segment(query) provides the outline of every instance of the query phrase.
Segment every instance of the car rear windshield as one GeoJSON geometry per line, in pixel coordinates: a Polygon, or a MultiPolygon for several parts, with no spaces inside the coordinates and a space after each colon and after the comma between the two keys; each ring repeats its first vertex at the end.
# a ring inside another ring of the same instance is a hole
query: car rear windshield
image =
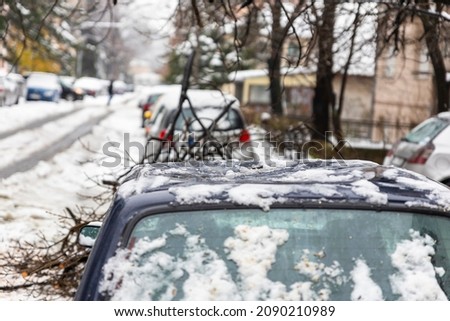
{"type": "MultiPolygon", "coordinates": [[[[217,123],[214,130],[229,130],[242,129],[244,125],[243,126],[243,121],[239,113],[234,109],[230,108],[227,114],[222,117],[217,123]]],[[[181,115],[179,116],[175,125],[175,130],[183,130],[186,124],[189,131],[198,131],[202,130],[202,126],[195,118],[191,109],[189,108],[183,108],[181,115]]],[[[211,107],[205,107],[207,108],[195,109],[195,113],[202,123],[205,128],[208,128],[212,123],[216,121],[219,115],[223,112],[223,108],[211,107]]],[[[175,117],[176,113],[175,111],[172,116],[172,120],[175,117]]]]}
{"type": "Polygon", "coordinates": [[[106,299],[117,300],[446,300],[450,293],[450,218],[402,212],[379,212],[368,210],[308,209],[273,209],[268,212],[248,209],[236,210],[209,210],[147,216],[138,221],[125,244],[105,265],[103,280],[100,285],[100,291],[106,299]]]}
{"type": "Polygon", "coordinates": [[[148,97],[147,102],[149,104],[153,104],[163,95],[161,94],[153,94],[148,97]]]}
{"type": "Polygon", "coordinates": [[[433,139],[443,130],[449,125],[449,122],[439,118],[432,118],[414,128],[409,134],[405,136],[404,140],[414,143],[421,144],[425,144],[429,142],[433,139]]]}

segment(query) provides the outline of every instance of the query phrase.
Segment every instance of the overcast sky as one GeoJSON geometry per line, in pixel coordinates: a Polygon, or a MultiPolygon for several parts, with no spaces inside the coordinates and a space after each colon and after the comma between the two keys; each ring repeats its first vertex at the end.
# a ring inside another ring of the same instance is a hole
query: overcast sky
{"type": "Polygon", "coordinates": [[[150,62],[153,69],[159,68],[164,62],[160,57],[168,50],[168,37],[173,30],[172,25],[168,22],[173,14],[178,3],[178,0],[133,0],[130,4],[120,6],[120,10],[125,27],[124,33],[129,36],[129,44],[136,48],[137,58],[150,62]]]}

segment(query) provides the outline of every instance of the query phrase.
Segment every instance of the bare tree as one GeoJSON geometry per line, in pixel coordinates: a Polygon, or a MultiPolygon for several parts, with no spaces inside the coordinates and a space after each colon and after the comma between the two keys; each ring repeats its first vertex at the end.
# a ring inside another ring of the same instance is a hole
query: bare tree
{"type": "Polygon", "coordinates": [[[335,103],[335,97],[333,89],[333,55],[334,33],[334,28],[337,5],[337,1],[333,0],[329,1],[325,1],[321,18],[321,22],[318,28],[318,56],[315,94],[313,102],[313,127],[314,125],[313,138],[323,140],[326,134],[329,130],[329,114],[335,103]]]}
{"type": "Polygon", "coordinates": [[[360,19],[360,10],[361,4],[358,4],[358,6],[353,23],[352,34],[350,40],[349,54],[342,73],[342,79],[339,97],[339,101],[337,106],[334,104],[332,111],[332,121],[335,135],[338,141],[344,140],[344,135],[341,124],[341,117],[344,106],[345,100],[345,93],[348,77],[349,70],[351,65],[355,49],[355,44],[357,36],[357,30],[359,25],[360,19]]]}
{"type": "Polygon", "coordinates": [[[394,53],[398,55],[408,40],[402,31],[402,27],[412,22],[415,18],[419,19],[423,27],[423,34],[418,36],[414,41],[421,41],[424,39],[426,44],[428,55],[434,71],[434,84],[436,96],[436,105],[434,109],[429,112],[432,114],[449,110],[449,91],[446,78],[446,67],[444,54],[442,52],[450,25],[450,19],[447,13],[449,9],[448,1],[435,1],[421,0],[416,2],[404,1],[387,2],[382,5],[384,6],[385,24],[381,44],[382,48],[391,44],[395,48],[394,53]]]}
{"type": "MultiPolygon", "coordinates": [[[[303,0],[298,1],[291,13],[288,12],[281,0],[274,1],[269,1],[269,4],[272,16],[270,43],[270,56],[268,60],[268,65],[270,84],[270,94],[272,110],[275,115],[283,115],[282,96],[282,90],[281,80],[282,76],[281,71],[281,63],[283,46],[288,36],[289,31],[295,32],[294,22],[301,14],[305,9],[305,1],[303,0]],[[282,21],[283,15],[286,21],[283,26],[282,21]]],[[[300,43],[299,46],[301,48],[300,43]]]]}
{"type": "MultiPolygon", "coordinates": [[[[436,109],[431,112],[436,113],[447,111],[450,109],[449,102],[450,104],[449,90],[447,83],[446,75],[447,73],[444,59],[441,48],[441,38],[443,30],[442,21],[442,16],[438,16],[430,14],[431,10],[431,6],[430,2],[426,0],[422,0],[416,5],[423,6],[423,9],[417,12],[423,25],[424,31],[424,36],[428,50],[428,52],[434,71],[434,82],[436,90],[437,102],[436,109]]],[[[442,12],[444,8],[444,4],[437,4],[436,12],[442,12]]],[[[447,24],[447,28],[450,27],[450,22],[447,24]]]]}

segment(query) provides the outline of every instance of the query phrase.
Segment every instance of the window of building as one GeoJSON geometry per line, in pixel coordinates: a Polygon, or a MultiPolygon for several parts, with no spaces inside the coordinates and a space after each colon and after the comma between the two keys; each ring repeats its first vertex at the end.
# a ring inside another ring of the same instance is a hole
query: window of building
{"type": "Polygon", "coordinates": [[[395,76],[397,59],[395,48],[392,44],[388,49],[387,51],[387,55],[386,62],[384,70],[384,76],[388,78],[392,78],[395,76]]]}
{"type": "Polygon", "coordinates": [[[290,42],[288,46],[288,48],[287,55],[289,60],[294,61],[298,60],[300,56],[300,49],[298,43],[294,42],[290,42]]]}
{"type": "Polygon", "coordinates": [[[419,53],[418,72],[417,74],[419,79],[425,79],[429,78],[430,71],[430,64],[428,52],[426,45],[423,45],[419,53]]]}
{"type": "Polygon", "coordinates": [[[269,90],[267,86],[259,85],[250,85],[249,103],[258,104],[270,104],[270,94],[269,90]]]}

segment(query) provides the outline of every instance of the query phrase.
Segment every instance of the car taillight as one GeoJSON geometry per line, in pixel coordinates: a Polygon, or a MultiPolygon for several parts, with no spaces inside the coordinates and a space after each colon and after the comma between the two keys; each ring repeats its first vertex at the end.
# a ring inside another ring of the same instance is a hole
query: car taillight
{"type": "Polygon", "coordinates": [[[166,138],[167,131],[168,130],[164,129],[159,133],[159,138],[162,140],[166,139],[168,141],[172,141],[173,138],[172,135],[170,135],[167,137],[166,138]]]}
{"type": "Polygon", "coordinates": [[[150,108],[150,104],[146,103],[145,105],[144,103],[143,110],[144,111],[148,111],[150,108]]]}
{"type": "Polygon", "coordinates": [[[431,143],[428,144],[422,148],[409,159],[407,161],[408,163],[415,164],[425,164],[433,152],[435,148],[435,146],[431,143]]]}
{"type": "Polygon", "coordinates": [[[242,143],[249,142],[251,137],[250,138],[250,133],[247,131],[249,130],[243,129],[240,134],[239,141],[242,143]]]}

